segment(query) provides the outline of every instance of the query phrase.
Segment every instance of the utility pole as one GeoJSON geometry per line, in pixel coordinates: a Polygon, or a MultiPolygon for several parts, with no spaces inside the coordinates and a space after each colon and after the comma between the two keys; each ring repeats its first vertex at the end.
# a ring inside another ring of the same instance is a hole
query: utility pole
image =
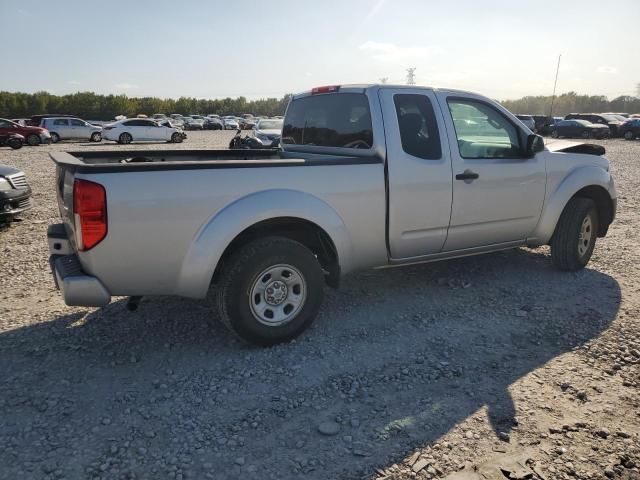
{"type": "Polygon", "coordinates": [[[415,72],[416,68],[414,67],[410,68],[408,68],[406,69],[407,75],[407,85],[415,85],[415,72]]]}
{"type": "Polygon", "coordinates": [[[555,78],[551,104],[549,117],[553,117],[553,109],[556,92],[556,88],[557,84],[559,70],[561,58],[561,53],[558,58],[558,60],[555,78]]]}
{"type": "Polygon", "coordinates": [[[636,86],[636,95],[639,99],[640,97],[640,83],[637,83],[636,86]]]}
{"type": "Polygon", "coordinates": [[[386,84],[388,80],[388,77],[381,77],[379,80],[380,83],[382,84],[386,84]]]}

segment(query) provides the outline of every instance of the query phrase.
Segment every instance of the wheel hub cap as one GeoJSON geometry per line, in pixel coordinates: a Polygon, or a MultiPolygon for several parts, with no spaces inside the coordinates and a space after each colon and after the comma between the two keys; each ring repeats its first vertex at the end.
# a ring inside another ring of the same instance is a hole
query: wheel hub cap
{"type": "Polygon", "coordinates": [[[593,236],[593,230],[591,218],[588,214],[584,219],[582,223],[579,235],[578,244],[578,251],[581,256],[584,256],[587,252],[590,246],[591,241],[593,236]]]}
{"type": "Polygon", "coordinates": [[[290,265],[280,264],[267,268],[256,276],[251,286],[249,299],[251,311],[255,319],[266,326],[278,326],[289,322],[298,315],[305,303],[307,290],[305,278],[297,269],[290,265]]]}

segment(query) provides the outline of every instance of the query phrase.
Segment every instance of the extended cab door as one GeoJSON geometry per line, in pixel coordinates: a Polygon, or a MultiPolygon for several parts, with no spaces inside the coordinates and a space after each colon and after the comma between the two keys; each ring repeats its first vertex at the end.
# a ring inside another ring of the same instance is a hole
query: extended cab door
{"type": "Polygon", "coordinates": [[[510,242],[523,241],[534,229],[540,217],[545,194],[546,174],[544,151],[530,158],[525,153],[527,132],[521,129],[501,107],[481,97],[443,91],[437,93],[439,103],[445,115],[453,168],[453,199],[450,225],[444,251],[490,246],[510,242]]]}
{"type": "Polygon", "coordinates": [[[441,252],[445,242],[450,219],[452,195],[452,177],[451,160],[442,115],[432,90],[412,88],[383,88],[379,93],[382,105],[386,138],[388,178],[388,240],[391,257],[395,259],[403,259],[441,252]]]}

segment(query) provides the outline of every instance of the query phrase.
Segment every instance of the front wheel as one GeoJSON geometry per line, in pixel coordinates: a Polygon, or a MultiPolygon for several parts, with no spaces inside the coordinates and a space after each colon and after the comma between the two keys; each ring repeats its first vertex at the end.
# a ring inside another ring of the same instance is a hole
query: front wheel
{"type": "Polygon", "coordinates": [[[584,131],[583,133],[582,131],[581,137],[584,139],[589,139],[591,136],[590,132],[586,131],[584,131]]]}
{"type": "Polygon", "coordinates": [[[102,137],[101,133],[97,132],[96,132],[91,135],[90,140],[92,142],[100,142],[102,141],[102,137]]]}
{"type": "Polygon", "coordinates": [[[245,341],[264,346],[272,345],[290,340],[298,336],[314,321],[323,299],[324,275],[316,256],[306,247],[300,243],[283,237],[267,237],[249,243],[233,253],[229,259],[224,261],[219,283],[214,286],[219,314],[224,324],[234,333],[245,341]]]}
{"type": "Polygon", "coordinates": [[[132,138],[131,134],[125,132],[125,133],[120,134],[118,141],[121,144],[127,144],[131,143],[132,139],[132,138]]]}
{"type": "Polygon", "coordinates": [[[627,131],[626,133],[625,131],[624,138],[627,140],[632,140],[634,139],[634,135],[631,131],[627,131]]]}
{"type": "Polygon", "coordinates": [[[38,135],[34,134],[29,134],[31,135],[28,135],[26,140],[27,140],[28,145],[32,146],[36,146],[40,144],[40,138],[38,135]]]}
{"type": "Polygon", "coordinates": [[[183,139],[182,135],[180,133],[176,132],[174,132],[171,137],[171,142],[174,143],[182,143],[183,139]]]}
{"type": "Polygon", "coordinates": [[[60,138],[58,134],[54,132],[53,131],[50,135],[52,144],[53,143],[58,143],[60,140],[60,138]]]}
{"type": "Polygon", "coordinates": [[[551,132],[551,137],[553,138],[557,138],[555,139],[559,138],[559,135],[557,131],[555,130],[551,132]]]}
{"type": "Polygon", "coordinates": [[[565,271],[574,271],[584,268],[590,260],[595,246],[599,225],[599,221],[595,203],[591,199],[576,197],[568,202],[559,219],[551,243],[552,262],[556,268],[565,271]]]}

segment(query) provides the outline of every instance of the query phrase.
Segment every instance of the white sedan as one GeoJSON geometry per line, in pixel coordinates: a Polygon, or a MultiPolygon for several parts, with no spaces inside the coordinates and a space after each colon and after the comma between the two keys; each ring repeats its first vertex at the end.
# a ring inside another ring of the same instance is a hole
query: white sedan
{"type": "Polygon", "coordinates": [[[126,119],[112,123],[103,127],[103,138],[107,140],[115,141],[121,144],[128,144],[134,141],[166,141],[176,143],[182,142],[187,137],[182,130],[174,126],[169,122],[165,121],[161,123],[148,119],[141,119],[126,119]]]}

